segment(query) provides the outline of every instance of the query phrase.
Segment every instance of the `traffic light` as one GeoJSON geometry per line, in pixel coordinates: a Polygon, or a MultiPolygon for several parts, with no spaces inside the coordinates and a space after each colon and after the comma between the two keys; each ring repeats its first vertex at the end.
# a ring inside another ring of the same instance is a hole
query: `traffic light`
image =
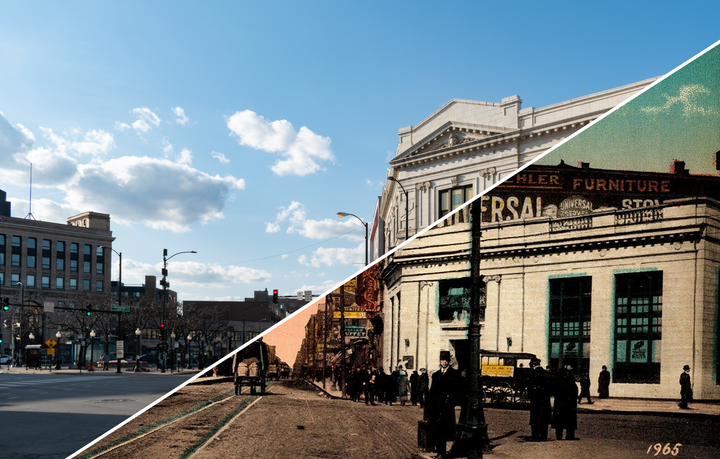
{"type": "Polygon", "coordinates": [[[86,315],[91,317],[93,308],[92,304],[88,303],[86,305],[86,315]]]}
{"type": "Polygon", "coordinates": [[[0,343],[4,342],[3,341],[2,333],[0,333],[0,343]]]}
{"type": "Polygon", "coordinates": [[[3,310],[8,311],[9,309],[9,297],[5,297],[4,299],[3,297],[3,310]]]}
{"type": "Polygon", "coordinates": [[[278,291],[279,290],[275,289],[273,291],[273,303],[278,303],[278,291]]]}

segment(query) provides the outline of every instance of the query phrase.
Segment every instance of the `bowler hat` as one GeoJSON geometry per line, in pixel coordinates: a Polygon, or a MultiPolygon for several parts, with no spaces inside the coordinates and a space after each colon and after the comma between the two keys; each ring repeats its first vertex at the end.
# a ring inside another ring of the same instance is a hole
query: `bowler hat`
{"type": "Polygon", "coordinates": [[[690,366],[688,365],[684,365],[683,370],[690,370],[690,366]]]}
{"type": "Polygon", "coordinates": [[[451,359],[451,355],[450,351],[440,351],[440,355],[439,359],[442,360],[450,361],[451,359]]]}

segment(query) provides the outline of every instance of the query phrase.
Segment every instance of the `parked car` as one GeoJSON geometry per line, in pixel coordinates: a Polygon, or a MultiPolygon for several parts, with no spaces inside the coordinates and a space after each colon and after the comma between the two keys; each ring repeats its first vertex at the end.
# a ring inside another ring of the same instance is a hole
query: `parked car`
{"type": "MultiPolygon", "coordinates": [[[[120,360],[121,367],[135,367],[136,363],[133,356],[129,356],[120,360]]],[[[111,359],[109,363],[110,368],[117,368],[117,360],[114,354],[109,354],[111,355],[111,359]]],[[[148,366],[147,357],[145,354],[140,357],[140,367],[142,368],[148,366]]],[[[99,358],[96,364],[96,368],[102,369],[104,364],[102,358],[99,358]]]]}
{"type": "Polygon", "coordinates": [[[12,356],[10,355],[0,355],[0,365],[5,364],[7,364],[12,358],[12,356]]]}

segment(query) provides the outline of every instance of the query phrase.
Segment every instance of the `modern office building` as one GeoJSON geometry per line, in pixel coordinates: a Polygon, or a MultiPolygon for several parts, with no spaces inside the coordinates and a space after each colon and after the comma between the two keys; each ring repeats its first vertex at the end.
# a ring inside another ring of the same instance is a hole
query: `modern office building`
{"type": "MultiPolygon", "coordinates": [[[[111,273],[109,256],[103,246],[111,248],[113,240],[109,215],[95,212],[85,212],[69,218],[65,224],[41,221],[30,218],[17,218],[6,215],[0,216],[0,297],[7,298],[11,306],[8,312],[0,311],[5,326],[4,331],[3,351],[15,345],[13,336],[19,331],[13,325],[20,322],[29,324],[20,329],[22,345],[29,344],[28,338],[31,332],[35,338],[32,343],[41,343],[55,334],[42,319],[44,303],[51,303],[55,306],[74,306],[77,297],[85,293],[95,293],[111,294],[111,273]],[[29,317],[18,320],[20,312],[29,317]]],[[[4,201],[4,191],[0,206],[10,210],[10,203],[4,201]]]]}
{"type": "Polygon", "coordinates": [[[506,98],[498,103],[453,99],[419,123],[399,130],[399,142],[396,155],[390,162],[385,186],[376,209],[372,230],[370,257],[375,259],[404,241],[406,233],[410,237],[509,175],[611,109],[652,84],[657,79],[651,79],[539,108],[522,108],[522,100],[517,95],[506,98]]]}
{"type": "MultiPolygon", "coordinates": [[[[472,203],[481,206],[482,224],[480,271],[484,289],[480,302],[485,307],[482,327],[481,349],[496,351],[529,352],[553,368],[571,366],[575,372],[588,372],[594,379],[605,364],[611,371],[613,397],[678,398],[678,377],[684,365],[690,365],[696,399],[720,400],[720,177],[690,175],[681,161],[673,163],[670,174],[593,169],[587,165],[531,166],[472,203]]],[[[462,369],[468,364],[468,319],[470,279],[470,234],[469,209],[463,208],[386,259],[383,271],[385,293],[383,362],[386,368],[402,362],[435,369],[439,350],[450,350],[462,369]]]]}

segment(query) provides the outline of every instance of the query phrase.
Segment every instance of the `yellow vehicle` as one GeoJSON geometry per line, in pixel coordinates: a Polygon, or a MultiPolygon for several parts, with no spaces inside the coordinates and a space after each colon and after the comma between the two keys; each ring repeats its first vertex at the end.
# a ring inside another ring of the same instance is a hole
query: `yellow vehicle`
{"type": "Polygon", "coordinates": [[[495,404],[522,403],[528,403],[528,384],[531,372],[530,361],[536,358],[535,354],[518,352],[507,352],[480,350],[481,362],[481,378],[485,402],[495,404]]]}

